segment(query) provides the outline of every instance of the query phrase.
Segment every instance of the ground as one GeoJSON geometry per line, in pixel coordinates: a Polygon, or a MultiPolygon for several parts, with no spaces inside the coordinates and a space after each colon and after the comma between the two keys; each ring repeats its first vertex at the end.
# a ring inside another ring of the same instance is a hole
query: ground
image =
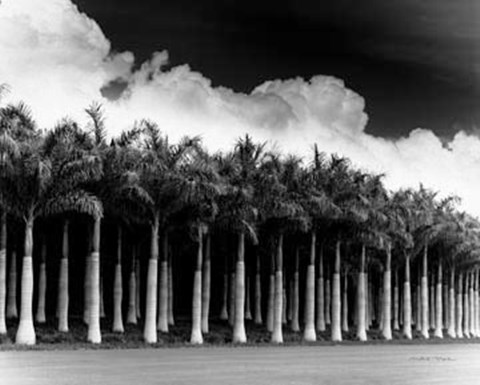
{"type": "Polygon", "coordinates": [[[77,385],[131,385],[167,384],[172,385],[195,384],[204,385],[316,384],[478,384],[480,376],[480,345],[449,345],[391,345],[341,346],[215,347],[164,349],[87,350],[65,351],[0,351],[0,384],[17,385],[58,385],[62,384],[77,385]]]}

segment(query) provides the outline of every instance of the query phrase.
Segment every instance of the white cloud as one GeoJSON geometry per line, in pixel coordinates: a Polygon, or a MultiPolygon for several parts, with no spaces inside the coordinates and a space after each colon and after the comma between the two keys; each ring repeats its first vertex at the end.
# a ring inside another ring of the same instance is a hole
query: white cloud
{"type": "Polygon", "coordinates": [[[447,149],[431,131],[424,129],[413,130],[408,137],[393,141],[371,136],[364,132],[368,119],[365,109],[365,99],[346,87],[343,81],[329,76],[316,76],[309,80],[299,78],[269,81],[258,86],[249,94],[241,93],[222,87],[212,87],[211,81],[186,65],[165,70],[169,54],[165,51],[156,53],[136,71],[132,71],[135,56],[128,52],[117,54],[112,53],[110,43],[96,23],[77,9],[69,0],[4,0],[0,6],[0,83],[8,83],[11,87],[10,101],[22,99],[30,105],[41,127],[52,127],[64,114],[84,122],[86,118],[83,111],[93,100],[102,102],[105,106],[109,131],[113,135],[143,118],[153,119],[174,140],[186,134],[202,136],[208,147],[215,150],[229,148],[237,138],[248,132],[257,140],[267,140],[275,143],[286,152],[293,152],[306,157],[310,155],[313,143],[318,143],[321,150],[343,154],[351,158],[354,163],[368,169],[387,173],[387,183],[389,187],[417,186],[420,182],[443,193],[455,193],[462,197],[464,208],[476,215],[480,215],[480,201],[476,197],[480,187],[480,139],[462,132],[457,134],[447,149]],[[129,85],[119,101],[110,101],[103,98],[100,89],[116,78],[123,78],[129,85]]]}

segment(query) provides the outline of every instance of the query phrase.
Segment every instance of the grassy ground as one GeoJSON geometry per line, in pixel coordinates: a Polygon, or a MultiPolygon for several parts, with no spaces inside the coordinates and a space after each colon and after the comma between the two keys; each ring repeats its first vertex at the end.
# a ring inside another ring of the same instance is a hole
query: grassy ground
{"type": "MultiPolygon", "coordinates": [[[[111,333],[111,321],[102,319],[102,344],[94,345],[87,342],[87,328],[79,318],[74,318],[69,321],[70,330],[67,334],[56,331],[56,323],[53,319],[42,325],[36,325],[37,344],[32,347],[15,346],[14,342],[17,325],[16,321],[7,322],[8,330],[7,336],[0,337],[0,351],[13,350],[62,350],[93,349],[164,348],[190,346],[189,341],[191,324],[189,320],[178,320],[176,325],[170,328],[170,333],[158,333],[158,343],[150,345],[144,344],[142,334],[142,325],[125,325],[125,333],[111,333]]],[[[356,339],[354,330],[343,334],[343,340],[342,345],[389,344],[451,344],[480,343],[480,338],[474,339],[454,339],[446,337],[442,339],[432,337],[428,340],[423,339],[419,333],[414,332],[414,340],[408,340],[402,337],[400,332],[394,331],[392,341],[384,341],[378,330],[373,329],[368,332],[368,341],[362,343],[356,339]]],[[[232,343],[232,331],[227,322],[213,320],[210,324],[210,333],[204,335],[204,346],[238,346],[232,343]]],[[[339,344],[330,342],[330,330],[317,334],[317,342],[311,343],[302,342],[302,333],[291,332],[288,326],[284,326],[284,346],[307,345],[332,345],[339,344]]],[[[263,326],[254,325],[253,322],[247,322],[246,326],[248,339],[247,346],[271,346],[270,335],[263,326]]]]}

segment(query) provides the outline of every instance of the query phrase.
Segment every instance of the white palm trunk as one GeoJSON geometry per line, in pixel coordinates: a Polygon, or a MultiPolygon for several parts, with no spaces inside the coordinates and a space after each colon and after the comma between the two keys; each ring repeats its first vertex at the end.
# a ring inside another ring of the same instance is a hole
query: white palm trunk
{"type": "Polygon", "coordinates": [[[357,338],[361,341],[367,341],[366,326],[366,291],[365,272],[364,274],[365,267],[366,251],[365,246],[363,243],[361,253],[360,268],[358,272],[358,277],[356,297],[357,319],[357,329],[356,334],[357,338]]]}
{"type": "Polygon", "coordinates": [[[6,282],[7,274],[6,269],[7,271],[6,249],[7,243],[7,218],[6,213],[7,212],[3,211],[0,217],[0,335],[4,335],[7,333],[6,322],[6,299],[7,295],[6,291],[7,287],[6,282]]]}
{"type": "Polygon", "coordinates": [[[260,257],[257,252],[256,263],[255,288],[255,321],[254,319],[255,324],[260,325],[263,323],[262,314],[262,308],[261,303],[262,299],[261,276],[260,257]]]}
{"type": "Polygon", "coordinates": [[[287,303],[286,286],[286,282],[285,278],[286,274],[284,270],[283,274],[283,278],[284,278],[282,286],[283,292],[282,297],[283,295],[282,304],[282,324],[286,324],[287,322],[287,308],[288,304],[287,303]]]}
{"type": "Polygon", "coordinates": [[[435,310],[435,329],[434,336],[438,338],[443,338],[443,327],[442,318],[443,314],[442,301],[442,283],[443,279],[442,270],[442,265],[441,261],[439,261],[437,269],[438,274],[437,278],[435,298],[436,303],[435,310]]]}
{"type": "Polygon", "coordinates": [[[18,317],[17,298],[17,256],[16,251],[12,251],[10,261],[10,265],[8,277],[7,309],[6,314],[7,319],[16,318],[18,317]]]}
{"type": "Polygon", "coordinates": [[[174,313],[174,300],[173,279],[173,269],[171,257],[169,258],[168,269],[168,322],[170,326],[174,326],[175,324],[174,313]]]}
{"type": "Polygon", "coordinates": [[[244,258],[245,236],[244,232],[240,232],[238,235],[237,254],[236,270],[235,275],[235,302],[233,334],[233,343],[245,343],[247,339],[245,331],[245,269],[244,258]]]}
{"type": "MultiPolygon", "coordinates": [[[[92,247],[90,246],[85,260],[85,264],[84,285],[84,298],[83,319],[84,323],[88,325],[89,320],[90,316],[89,314],[91,305],[90,300],[91,300],[92,276],[91,268],[92,264],[91,263],[92,259],[91,251],[92,247]]],[[[90,234],[89,239],[93,238],[90,234]]]]}
{"type": "Polygon", "coordinates": [[[245,286],[245,320],[249,320],[249,321],[253,319],[251,309],[251,304],[250,297],[251,299],[250,286],[250,278],[248,274],[249,273],[246,273],[245,286]]]}
{"type": "Polygon", "coordinates": [[[427,255],[428,245],[427,247],[427,243],[424,248],[422,268],[421,287],[421,333],[424,339],[429,339],[429,301],[428,278],[427,255]]]}
{"type": "Polygon", "coordinates": [[[479,271],[477,268],[474,273],[473,301],[474,309],[474,333],[475,337],[479,337],[480,330],[479,329],[479,311],[478,304],[479,300],[478,293],[478,277],[479,271]]]}
{"type": "Polygon", "coordinates": [[[205,243],[205,252],[203,266],[202,289],[202,333],[209,333],[209,322],[210,302],[211,280],[211,261],[210,257],[211,249],[210,242],[211,244],[210,234],[207,233],[205,243]]]}
{"type": "Polygon", "coordinates": [[[382,314],[382,336],[387,340],[392,340],[391,319],[391,248],[390,244],[387,244],[386,255],[386,261],[383,279],[383,296],[382,305],[383,309],[382,314]]]}
{"type": "Polygon", "coordinates": [[[394,285],[393,304],[393,330],[397,331],[400,330],[399,319],[399,282],[398,271],[399,270],[395,269],[395,281],[394,285]]]}
{"type": "Polygon", "coordinates": [[[228,296],[229,280],[229,276],[227,268],[227,266],[225,266],[225,271],[223,275],[222,297],[222,304],[220,314],[220,320],[226,321],[229,319],[228,310],[228,296]]]}
{"type": "Polygon", "coordinates": [[[457,286],[456,303],[456,334],[457,338],[463,338],[463,331],[462,327],[463,311],[462,297],[463,287],[463,274],[459,273],[457,282],[458,288],[457,286]]]}
{"type": "Polygon", "coordinates": [[[348,318],[349,317],[348,312],[348,276],[346,272],[345,271],[344,280],[343,296],[342,305],[342,331],[347,332],[349,331],[348,318]]]}
{"type": "Polygon", "coordinates": [[[25,240],[24,255],[22,263],[21,292],[20,322],[16,333],[15,342],[16,344],[27,345],[34,345],[36,341],[36,337],[33,322],[32,306],[33,296],[33,265],[32,261],[33,239],[33,215],[26,221],[25,232],[25,240]]]}
{"type": "Polygon", "coordinates": [[[447,283],[445,279],[443,282],[442,289],[442,308],[443,312],[442,319],[443,328],[447,329],[448,331],[449,325],[449,291],[447,283]]]}
{"type": "Polygon", "coordinates": [[[416,304],[414,321],[415,320],[416,331],[417,331],[421,332],[422,328],[422,294],[421,281],[420,274],[417,278],[418,281],[415,294],[416,294],[416,304]]]}
{"type": "Polygon", "coordinates": [[[332,297],[332,315],[331,336],[331,340],[334,342],[342,341],[341,324],[341,301],[340,278],[340,247],[341,243],[338,239],[336,243],[335,261],[334,272],[333,276],[332,297]]]}
{"type": "Polygon", "coordinates": [[[266,323],[267,329],[269,332],[273,332],[274,318],[275,295],[275,273],[273,265],[269,276],[269,292],[267,308],[267,319],[266,323]]]}
{"type": "Polygon", "coordinates": [[[273,321],[273,329],[271,337],[271,342],[276,343],[283,343],[282,319],[283,303],[283,234],[280,234],[278,238],[275,269],[275,285],[274,298],[273,321]]]}
{"type": "Polygon", "coordinates": [[[234,270],[230,272],[229,291],[229,295],[228,314],[229,318],[228,319],[230,326],[234,327],[235,317],[235,291],[236,283],[235,276],[235,272],[234,270]]]}
{"type": "Polygon", "coordinates": [[[140,260],[136,259],[135,269],[136,283],[136,313],[137,319],[141,319],[141,271],[141,267],[140,260]]]}
{"type": "Polygon", "coordinates": [[[326,325],[331,325],[331,284],[330,277],[328,269],[327,270],[327,276],[325,280],[325,321],[326,325]]]}
{"type": "Polygon", "coordinates": [[[320,248],[319,263],[319,274],[317,279],[316,296],[316,330],[322,332],[326,330],[325,313],[325,285],[323,271],[323,243],[320,248]]]}
{"type": "Polygon", "coordinates": [[[158,293],[158,309],[157,330],[164,333],[168,333],[169,329],[168,324],[168,234],[166,230],[164,230],[162,238],[162,258],[160,262],[158,293]]]}
{"type": "Polygon", "coordinates": [[[129,295],[128,306],[127,319],[127,323],[135,325],[137,324],[136,300],[137,284],[135,270],[135,259],[133,259],[131,269],[129,276],[129,295]]]}
{"type": "Polygon", "coordinates": [[[447,333],[449,337],[454,338],[456,337],[456,329],[455,324],[456,326],[455,313],[455,285],[454,287],[455,281],[455,272],[453,266],[450,271],[450,277],[448,293],[449,295],[449,299],[448,303],[449,307],[448,320],[449,318],[448,324],[449,322],[447,333]]]}
{"type": "Polygon", "coordinates": [[[410,276],[410,258],[408,255],[405,260],[405,273],[403,293],[403,333],[404,337],[408,339],[412,339],[412,332],[411,325],[412,319],[411,308],[412,310],[411,303],[411,299],[410,276]]]}
{"type": "Polygon", "coordinates": [[[145,320],[143,336],[145,342],[151,344],[157,342],[156,313],[157,313],[157,286],[158,264],[158,257],[159,253],[158,248],[158,235],[159,223],[158,216],[156,216],[151,227],[151,240],[150,255],[147,276],[147,278],[145,320]]]}
{"type": "Polygon", "coordinates": [[[190,342],[192,344],[203,344],[203,337],[201,328],[202,294],[202,275],[203,253],[203,230],[201,226],[198,226],[198,242],[197,257],[194,275],[193,293],[192,304],[192,324],[190,342]]]}
{"type": "Polygon", "coordinates": [[[470,274],[469,293],[468,292],[469,307],[469,333],[472,338],[476,336],[474,325],[475,321],[475,317],[474,296],[474,291],[473,287],[474,283],[474,274],[472,271],[470,274]]]}
{"type": "Polygon", "coordinates": [[[95,217],[92,240],[92,250],[90,264],[90,272],[91,278],[89,294],[89,302],[88,313],[89,317],[88,324],[88,333],[87,338],[89,342],[96,344],[101,343],[100,316],[100,241],[101,219],[95,217]]]}
{"type": "Polygon", "coordinates": [[[124,329],[122,312],[123,290],[122,267],[122,230],[119,224],[117,232],[117,259],[115,269],[114,281],[113,294],[113,332],[123,333],[124,329]]]}
{"type": "MultiPolygon", "coordinates": [[[[311,236],[310,253],[309,264],[307,268],[305,295],[305,327],[303,337],[304,340],[310,342],[316,341],[315,320],[315,271],[316,249],[316,234],[315,230],[311,230],[311,236]]],[[[298,283],[298,250],[297,248],[296,263],[297,263],[296,280],[298,283]]],[[[298,305],[296,310],[298,319],[298,305]]]]}
{"type": "Polygon", "coordinates": [[[469,274],[468,271],[465,275],[463,295],[463,324],[462,322],[463,333],[464,337],[469,338],[470,338],[469,331],[469,317],[470,317],[468,297],[469,285],[469,274]]]}
{"type": "Polygon", "coordinates": [[[435,281],[434,276],[432,273],[430,276],[429,303],[429,329],[435,329],[436,311],[437,311],[436,306],[436,300],[435,291],[436,287],[434,281],[435,281]]]}
{"type": "MultiPolygon", "coordinates": [[[[294,274],[292,283],[291,306],[291,327],[292,331],[296,332],[300,332],[299,317],[299,294],[300,296],[299,289],[299,272],[297,269],[294,274]]],[[[313,279],[313,294],[315,289],[314,286],[314,276],[313,279]]],[[[314,302],[314,297],[313,300],[314,302]]]]}
{"type": "Polygon", "coordinates": [[[47,253],[46,245],[46,241],[47,240],[43,239],[41,250],[41,260],[39,268],[38,292],[38,296],[37,309],[35,319],[37,323],[41,324],[46,322],[45,306],[46,300],[46,288],[47,284],[46,265],[46,251],[47,253]]]}
{"type": "Polygon", "coordinates": [[[69,253],[69,239],[68,237],[69,221],[65,219],[63,229],[62,252],[62,257],[60,263],[58,290],[58,300],[57,304],[58,314],[58,331],[63,332],[69,332],[68,321],[69,293],[68,259],[69,253]]]}

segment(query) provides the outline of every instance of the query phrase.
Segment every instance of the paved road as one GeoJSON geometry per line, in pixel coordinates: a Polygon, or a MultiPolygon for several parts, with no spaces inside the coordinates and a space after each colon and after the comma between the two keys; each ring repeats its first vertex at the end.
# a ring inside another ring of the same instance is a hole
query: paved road
{"type": "Polygon", "coordinates": [[[59,384],[84,385],[138,385],[161,384],[177,385],[190,384],[210,385],[303,384],[410,384],[480,384],[480,345],[372,346],[293,347],[195,348],[125,350],[52,351],[34,351],[0,352],[0,385],[55,385],[59,384]]]}

